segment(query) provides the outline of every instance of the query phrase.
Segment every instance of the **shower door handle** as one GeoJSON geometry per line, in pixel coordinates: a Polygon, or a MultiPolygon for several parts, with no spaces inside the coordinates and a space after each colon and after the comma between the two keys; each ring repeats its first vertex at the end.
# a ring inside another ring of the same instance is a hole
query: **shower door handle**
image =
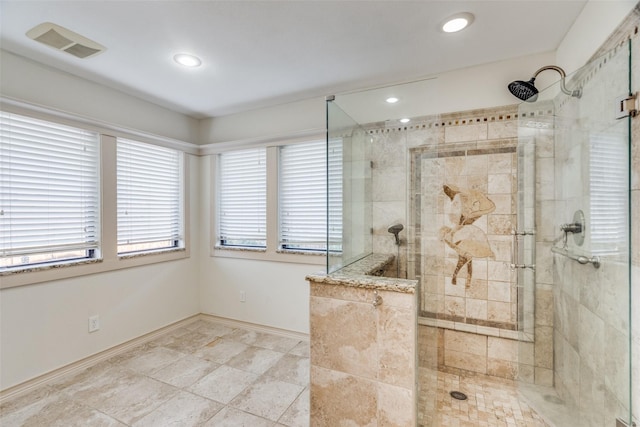
{"type": "Polygon", "coordinates": [[[511,232],[513,240],[512,242],[511,261],[510,267],[512,270],[521,269],[528,269],[535,270],[535,264],[518,263],[519,253],[519,242],[518,237],[521,236],[535,236],[535,230],[527,230],[519,231],[513,228],[511,232]]]}

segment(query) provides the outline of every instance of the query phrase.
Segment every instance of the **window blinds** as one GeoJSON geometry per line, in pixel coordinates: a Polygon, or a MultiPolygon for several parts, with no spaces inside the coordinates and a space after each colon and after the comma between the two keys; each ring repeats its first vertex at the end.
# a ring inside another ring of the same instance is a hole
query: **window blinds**
{"type": "Polygon", "coordinates": [[[180,151],[130,140],[117,139],[117,237],[119,254],[179,247],[183,246],[182,178],[183,172],[183,155],[180,151]]]}
{"type": "Polygon", "coordinates": [[[284,146],[280,148],[279,192],[280,248],[285,249],[310,250],[326,250],[327,230],[327,175],[326,142],[320,141],[284,146]]]}
{"type": "Polygon", "coordinates": [[[592,133],[590,137],[590,166],[589,170],[590,190],[591,253],[595,255],[605,255],[624,254],[628,246],[628,168],[619,166],[628,162],[628,152],[626,138],[621,135],[592,133]]]}
{"type": "Polygon", "coordinates": [[[219,199],[218,222],[218,241],[219,245],[257,247],[266,247],[266,148],[259,148],[227,152],[219,155],[219,182],[218,195],[219,199]]]}
{"type": "Polygon", "coordinates": [[[72,258],[93,257],[99,245],[99,135],[93,132],[5,112],[0,112],[0,267],[12,267],[72,258]]]}

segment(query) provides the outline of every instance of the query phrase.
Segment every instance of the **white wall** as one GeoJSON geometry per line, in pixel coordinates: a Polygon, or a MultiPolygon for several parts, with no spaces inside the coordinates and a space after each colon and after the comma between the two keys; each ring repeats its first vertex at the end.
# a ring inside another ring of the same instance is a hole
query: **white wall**
{"type": "Polygon", "coordinates": [[[556,57],[557,65],[561,66],[569,74],[586,64],[589,59],[595,54],[597,50],[607,39],[621,22],[632,10],[637,5],[637,0],[590,0],[586,5],[564,38],[557,50],[556,57]]]}
{"type": "MultiPolygon", "coordinates": [[[[198,297],[198,258],[192,254],[190,258],[67,279],[0,290],[0,389],[7,388],[150,332],[200,312],[198,297]],[[101,328],[97,333],[88,334],[88,316],[96,314],[100,316],[101,328]]],[[[2,95],[95,119],[112,124],[188,141],[197,134],[197,122],[187,117],[53,69],[48,68],[5,52],[0,52],[0,90],[2,95]]],[[[197,227],[200,217],[198,196],[200,176],[199,163],[196,157],[190,155],[190,215],[192,248],[198,247],[200,238],[197,227]]]]}
{"type": "MultiPolygon", "coordinates": [[[[512,104],[519,102],[507,90],[508,83],[516,79],[528,80],[536,69],[554,62],[554,51],[508,60],[495,62],[431,76],[435,80],[429,80],[427,92],[417,92],[422,85],[397,85],[398,90],[405,90],[407,95],[416,97],[410,110],[394,117],[398,118],[408,116],[424,115],[493,107],[512,104]]],[[[324,98],[314,98],[268,108],[258,109],[222,117],[201,120],[200,138],[201,144],[241,141],[278,136],[287,136],[315,129],[324,129],[326,118],[324,98]]],[[[389,106],[376,104],[371,98],[370,93],[376,94],[379,89],[347,95],[336,94],[336,103],[357,122],[362,124],[382,120],[385,113],[380,113],[380,109],[389,106]]],[[[537,82],[539,87],[543,88],[558,79],[556,75],[541,75],[537,82]]]]}
{"type": "Polygon", "coordinates": [[[192,143],[197,143],[199,124],[197,120],[123,93],[38,63],[0,49],[0,93],[4,96],[103,122],[192,143]]]}
{"type": "Polygon", "coordinates": [[[197,260],[193,256],[188,259],[127,269],[28,286],[11,288],[0,291],[0,389],[7,388],[140,336],[187,317],[199,313],[197,294],[197,260]],[[100,331],[88,334],[88,316],[100,315],[100,331]]]}
{"type": "Polygon", "coordinates": [[[213,183],[211,175],[211,160],[208,155],[200,158],[201,180],[201,219],[199,232],[202,237],[200,245],[195,251],[200,256],[200,309],[204,313],[297,332],[309,333],[309,286],[305,279],[306,275],[324,270],[323,265],[317,265],[219,257],[210,256],[211,212],[211,190],[213,183]],[[246,302],[240,302],[240,291],[246,292],[246,302]]]}
{"type": "Polygon", "coordinates": [[[267,108],[253,110],[227,116],[201,120],[201,128],[200,141],[204,144],[246,140],[284,135],[291,135],[301,131],[320,130],[325,129],[325,103],[324,98],[314,98],[297,102],[289,103],[267,108]]]}

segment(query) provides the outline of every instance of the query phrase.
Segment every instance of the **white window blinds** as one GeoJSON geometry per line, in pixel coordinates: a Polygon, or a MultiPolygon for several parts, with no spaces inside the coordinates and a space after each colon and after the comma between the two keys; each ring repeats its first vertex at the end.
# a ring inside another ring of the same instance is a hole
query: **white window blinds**
{"type": "Polygon", "coordinates": [[[73,259],[95,257],[99,244],[99,136],[93,132],[0,111],[0,269],[73,259]]]}
{"type": "Polygon", "coordinates": [[[119,254],[183,247],[183,201],[182,197],[183,167],[183,155],[180,151],[130,140],[117,139],[117,237],[119,254]]]}
{"type": "Polygon", "coordinates": [[[227,152],[219,155],[218,198],[218,244],[226,246],[266,247],[266,148],[259,148],[227,152]]]}
{"type": "Polygon", "coordinates": [[[280,229],[279,244],[282,249],[309,250],[326,250],[327,230],[327,171],[326,145],[323,141],[284,146],[280,148],[279,177],[279,215],[280,229]]]}
{"type": "Polygon", "coordinates": [[[590,135],[590,166],[589,170],[590,186],[590,207],[591,253],[595,255],[607,255],[624,254],[628,246],[628,168],[619,166],[628,164],[628,153],[626,137],[622,135],[594,133],[590,135]]]}

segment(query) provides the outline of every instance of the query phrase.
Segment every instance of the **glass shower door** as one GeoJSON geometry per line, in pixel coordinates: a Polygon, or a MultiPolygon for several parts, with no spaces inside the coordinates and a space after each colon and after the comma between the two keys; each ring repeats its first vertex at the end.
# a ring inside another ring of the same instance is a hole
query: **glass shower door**
{"type": "Polygon", "coordinates": [[[523,398],[550,424],[558,427],[585,426],[601,427],[631,425],[631,348],[630,295],[631,285],[630,244],[630,118],[617,118],[620,97],[630,93],[630,41],[590,63],[566,79],[569,89],[581,89],[579,98],[561,92],[558,84],[541,92],[536,103],[523,102],[519,109],[519,155],[523,164],[534,165],[521,169],[525,175],[519,177],[518,222],[535,225],[535,274],[529,274],[519,285],[519,306],[524,307],[520,318],[519,387],[523,398]],[[531,194],[535,194],[535,200],[530,204],[531,194]]]}

